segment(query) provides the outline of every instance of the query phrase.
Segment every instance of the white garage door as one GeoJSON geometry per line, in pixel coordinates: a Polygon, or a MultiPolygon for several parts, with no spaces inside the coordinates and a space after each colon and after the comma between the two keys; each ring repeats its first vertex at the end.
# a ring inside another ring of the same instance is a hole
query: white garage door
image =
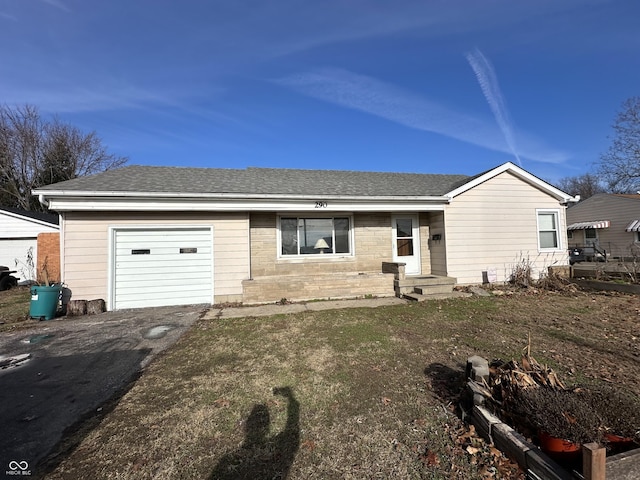
{"type": "Polygon", "coordinates": [[[115,263],[113,296],[115,309],[206,303],[211,304],[213,297],[213,273],[212,230],[208,228],[177,229],[119,229],[115,231],[115,263]]]}

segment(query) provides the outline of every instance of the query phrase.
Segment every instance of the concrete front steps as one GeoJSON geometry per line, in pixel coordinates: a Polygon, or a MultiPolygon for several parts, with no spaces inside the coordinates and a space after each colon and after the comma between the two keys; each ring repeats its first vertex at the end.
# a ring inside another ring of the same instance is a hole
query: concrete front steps
{"type": "Polygon", "coordinates": [[[456,283],[456,279],[451,277],[431,275],[423,276],[408,276],[403,279],[394,279],[394,289],[397,296],[411,300],[418,301],[423,301],[431,299],[446,298],[457,296],[463,296],[462,292],[454,292],[453,289],[456,283]]]}

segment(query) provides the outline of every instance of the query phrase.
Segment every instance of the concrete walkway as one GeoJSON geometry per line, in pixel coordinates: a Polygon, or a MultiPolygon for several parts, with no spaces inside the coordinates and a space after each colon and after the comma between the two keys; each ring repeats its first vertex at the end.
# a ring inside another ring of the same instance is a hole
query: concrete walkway
{"type": "Polygon", "coordinates": [[[409,303],[409,301],[395,297],[381,297],[383,298],[363,299],[332,300],[303,303],[281,304],[268,304],[255,306],[220,308],[211,308],[205,315],[203,319],[253,317],[297,313],[308,311],[318,311],[348,308],[373,308],[384,306],[403,304],[409,303]]]}

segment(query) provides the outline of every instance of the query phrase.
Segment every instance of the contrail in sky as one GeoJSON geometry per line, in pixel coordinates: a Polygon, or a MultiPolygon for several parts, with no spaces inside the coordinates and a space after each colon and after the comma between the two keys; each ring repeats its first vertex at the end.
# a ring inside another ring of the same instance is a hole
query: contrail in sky
{"type": "Polygon", "coordinates": [[[485,97],[503,134],[509,148],[517,160],[518,165],[522,167],[522,163],[518,154],[511,121],[506,103],[500,89],[495,71],[490,63],[477,47],[474,51],[466,54],[467,59],[476,76],[485,97]]]}

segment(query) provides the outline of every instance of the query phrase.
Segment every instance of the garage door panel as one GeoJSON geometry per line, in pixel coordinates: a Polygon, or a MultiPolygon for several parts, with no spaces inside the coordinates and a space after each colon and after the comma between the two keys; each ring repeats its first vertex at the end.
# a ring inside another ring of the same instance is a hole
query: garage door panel
{"type": "MultiPolygon", "coordinates": [[[[135,275],[157,275],[160,277],[167,277],[173,275],[174,273],[181,275],[205,272],[199,265],[195,264],[187,265],[179,263],[175,263],[175,265],[152,266],[148,266],[144,264],[140,265],[126,265],[120,267],[119,272],[122,278],[132,274],[135,275]]],[[[211,274],[211,269],[206,273],[211,274]]]]}
{"type": "Polygon", "coordinates": [[[183,260],[178,259],[161,257],[156,257],[144,259],[127,259],[126,261],[118,260],[117,266],[124,269],[131,268],[144,268],[148,267],[152,268],[163,269],[169,273],[171,273],[171,269],[178,269],[184,266],[200,266],[204,263],[210,261],[210,256],[205,256],[207,257],[191,258],[183,260]]]}
{"type": "Polygon", "coordinates": [[[164,280],[158,280],[157,278],[149,279],[149,275],[138,275],[132,274],[125,277],[119,276],[116,291],[124,291],[129,288],[132,288],[136,285],[143,285],[146,287],[160,287],[164,285],[178,286],[185,285],[205,285],[210,289],[211,279],[211,274],[202,273],[204,274],[193,274],[187,277],[173,278],[164,280]]]}
{"type": "Polygon", "coordinates": [[[210,228],[168,229],[125,229],[115,231],[114,309],[127,308],[204,303],[211,303],[213,296],[213,282],[212,233],[210,228]]]}
{"type": "Polygon", "coordinates": [[[209,289],[207,285],[202,286],[190,285],[156,285],[152,290],[142,285],[133,285],[120,293],[119,299],[124,298],[131,297],[150,298],[155,296],[159,293],[167,294],[180,293],[181,296],[186,295],[190,297],[198,296],[209,292],[209,289]]]}
{"type": "Polygon", "coordinates": [[[143,256],[147,255],[166,255],[195,256],[204,254],[207,255],[211,253],[211,249],[207,246],[206,248],[202,243],[184,243],[174,246],[161,245],[139,244],[125,246],[119,245],[116,254],[121,255],[143,256]],[[180,249],[190,249],[193,248],[197,248],[197,251],[193,252],[181,252],[180,249]]]}
{"type": "MultiPolygon", "coordinates": [[[[160,307],[167,306],[166,301],[161,298],[154,297],[150,298],[140,299],[135,299],[135,304],[132,300],[132,306],[118,306],[117,309],[134,308],[139,308],[160,307]]],[[[206,303],[211,303],[207,302],[194,301],[192,302],[186,301],[183,303],[175,303],[170,305],[186,305],[206,303]]],[[[123,302],[120,302],[124,305],[127,305],[123,302]]]]}

